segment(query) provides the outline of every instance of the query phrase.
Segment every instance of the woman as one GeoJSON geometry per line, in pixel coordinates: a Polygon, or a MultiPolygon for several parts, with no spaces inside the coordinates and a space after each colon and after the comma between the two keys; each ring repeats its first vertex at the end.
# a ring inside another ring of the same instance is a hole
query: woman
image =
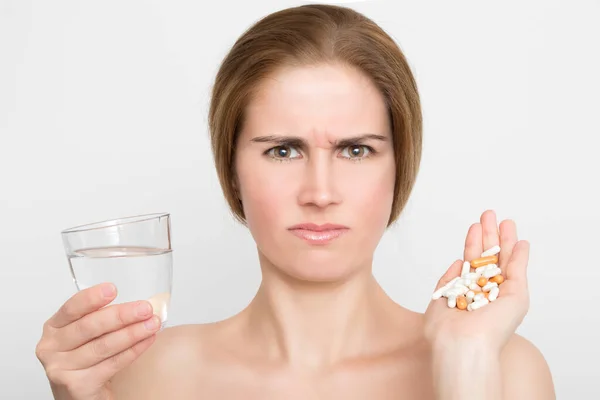
{"type": "MultiPolygon", "coordinates": [[[[416,178],[421,157],[422,125],[419,95],[408,64],[395,42],[370,20],[348,8],[312,5],[279,11],[258,22],[239,39],[225,59],[216,78],[210,110],[210,127],[215,161],[225,196],[237,218],[247,225],[256,243],[263,279],[257,294],[248,307],[229,319],[214,324],[177,326],[160,332],[145,301],[102,308],[116,296],[110,283],[77,292],[46,324],[36,352],[46,370],[56,399],[509,399],[554,399],[549,368],[536,347],[514,333],[529,308],[526,276],[529,242],[518,240],[514,222],[503,221],[498,228],[494,211],[487,211],[468,229],[463,258],[470,261],[492,246],[500,245],[499,264],[507,277],[498,300],[472,313],[449,308],[443,300],[432,301],[425,314],[415,313],[392,302],[375,280],[371,269],[374,251],[386,228],[396,220],[406,204],[416,178]]],[[[438,284],[438,288],[459,275],[463,260],[456,260],[438,284]]]]}

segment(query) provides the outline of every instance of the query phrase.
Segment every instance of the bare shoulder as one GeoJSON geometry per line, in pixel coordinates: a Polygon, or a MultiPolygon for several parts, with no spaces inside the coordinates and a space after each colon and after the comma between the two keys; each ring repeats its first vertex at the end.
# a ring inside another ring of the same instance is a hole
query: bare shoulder
{"type": "Polygon", "coordinates": [[[552,400],[556,398],[552,376],[548,365],[544,357],[538,348],[528,340],[519,335],[515,334],[503,350],[501,358],[501,364],[503,379],[504,398],[517,400],[521,399],[534,400],[552,400]]]}
{"type": "Polygon", "coordinates": [[[149,400],[153,399],[176,398],[171,396],[179,394],[181,398],[186,398],[190,392],[196,389],[189,385],[196,385],[206,374],[208,360],[214,357],[214,340],[219,324],[196,324],[192,325],[184,325],[167,328],[157,334],[155,342],[128,367],[118,373],[111,381],[111,387],[117,399],[122,400],[145,398],[149,400]]]}

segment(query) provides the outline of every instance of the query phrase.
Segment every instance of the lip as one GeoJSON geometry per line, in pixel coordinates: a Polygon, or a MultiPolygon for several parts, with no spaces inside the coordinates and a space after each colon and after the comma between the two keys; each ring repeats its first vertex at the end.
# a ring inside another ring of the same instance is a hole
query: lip
{"type": "Polygon", "coordinates": [[[340,237],[350,229],[346,226],[335,224],[330,224],[330,223],[319,225],[312,223],[297,224],[289,229],[294,235],[306,241],[311,244],[318,245],[325,245],[340,237]]]}

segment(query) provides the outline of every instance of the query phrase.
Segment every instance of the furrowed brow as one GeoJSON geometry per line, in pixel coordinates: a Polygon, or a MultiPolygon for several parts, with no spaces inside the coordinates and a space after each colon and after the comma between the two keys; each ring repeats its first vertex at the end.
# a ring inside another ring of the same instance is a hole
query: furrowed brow
{"type": "MultiPolygon", "coordinates": [[[[254,137],[250,142],[259,143],[270,143],[279,146],[286,146],[302,148],[307,148],[308,146],[307,142],[302,138],[293,136],[271,135],[254,137]]],[[[363,143],[369,140],[376,140],[385,142],[389,139],[384,135],[368,133],[351,137],[339,139],[333,142],[332,144],[339,148],[340,148],[363,143]]]]}
{"type": "Polygon", "coordinates": [[[352,137],[340,139],[334,142],[335,146],[339,148],[343,148],[349,146],[363,143],[366,141],[370,140],[387,141],[388,139],[386,136],[377,134],[365,134],[352,137]]]}
{"type": "Polygon", "coordinates": [[[259,143],[269,143],[280,146],[284,145],[292,147],[306,148],[307,146],[305,140],[299,137],[290,136],[270,135],[265,136],[261,136],[251,139],[252,142],[259,143]]]}

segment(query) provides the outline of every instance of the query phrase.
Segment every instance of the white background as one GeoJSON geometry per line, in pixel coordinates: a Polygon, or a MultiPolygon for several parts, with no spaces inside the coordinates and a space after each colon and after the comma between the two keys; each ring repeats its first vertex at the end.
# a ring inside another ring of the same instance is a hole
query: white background
{"type": "MultiPolygon", "coordinates": [[[[171,212],[175,258],[171,325],[224,319],[247,305],[261,279],[252,240],[247,230],[234,222],[225,205],[212,164],[207,129],[208,96],[218,65],[236,38],[256,20],[275,10],[302,3],[290,1],[52,1],[0,0],[0,16],[0,399],[50,399],[46,377],[33,352],[44,322],[74,291],[59,233],[66,227],[116,217],[163,211],[171,212]]],[[[599,1],[488,1],[374,1],[351,5],[376,21],[397,40],[412,66],[422,96],[425,141],[422,168],[411,200],[399,223],[385,235],[376,255],[375,274],[393,298],[411,309],[424,311],[435,282],[452,261],[461,257],[466,229],[488,207],[496,210],[499,217],[515,219],[521,237],[532,242],[529,272],[532,301],[530,313],[518,331],[541,348],[552,370],[559,399],[599,398],[600,318],[599,208],[600,6],[599,1]]]]}

